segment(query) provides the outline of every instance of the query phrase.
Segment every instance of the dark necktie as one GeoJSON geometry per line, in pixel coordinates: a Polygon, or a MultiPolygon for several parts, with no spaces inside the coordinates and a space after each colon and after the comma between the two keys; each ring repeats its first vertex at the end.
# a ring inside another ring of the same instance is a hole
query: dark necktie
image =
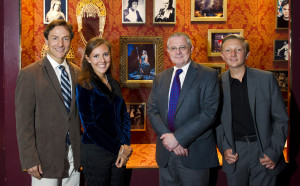
{"type": "MultiPolygon", "coordinates": [[[[65,106],[68,113],[70,112],[71,98],[71,90],[70,81],[67,73],[64,66],[60,65],[59,68],[60,69],[62,73],[61,74],[61,86],[62,94],[65,106]]],[[[68,147],[71,143],[70,142],[69,136],[69,132],[68,130],[66,137],[66,143],[68,147]]]]}
{"type": "Polygon", "coordinates": [[[59,65],[59,69],[60,69],[62,73],[61,74],[61,84],[62,94],[65,106],[69,114],[70,110],[71,98],[71,89],[70,82],[67,72],[65,71],[65,67],[61,65],[60,67],[59,65]]]}
{"type": "Polygon", "coordinates": [[[172,85],[171,90],[169,101],[168,119],[168,126],[171,132],[175,132],[174,121],[176,110],[177,105],[181,89],[181,86],[179,76],[183,71],[182,69],[177,69],[174,77],[172,85]]]}

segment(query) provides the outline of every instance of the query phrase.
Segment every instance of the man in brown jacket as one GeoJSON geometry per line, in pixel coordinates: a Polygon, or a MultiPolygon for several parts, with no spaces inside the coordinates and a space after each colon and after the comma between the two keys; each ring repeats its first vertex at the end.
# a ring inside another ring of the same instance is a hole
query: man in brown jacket
{"type": "Polygon", "coordinates": [[[66,56],[70,48],[71,41],[73,37],[73,27],[64,20],[54,20],[45,29],[44,34],[49,51],[46,57],[20,70],[15,94],[16,118],[16,123],[19,151],[22,169],[27,171],[32,177],[32,185],[53,186],[61,185],[66,186],[72,186],[79,185],[79,179],[80,175],[78,171],[80,164],[80,121],[76,104],[75,88],[79,71],[79,68],[66,60],[66,56]]]}

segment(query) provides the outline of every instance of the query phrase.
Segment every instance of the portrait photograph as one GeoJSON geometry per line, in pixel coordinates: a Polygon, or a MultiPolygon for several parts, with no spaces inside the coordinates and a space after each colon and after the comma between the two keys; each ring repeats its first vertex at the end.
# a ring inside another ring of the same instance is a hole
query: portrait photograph
{"type": "Polygon", "coordinates": [[[191,0],[191,21],[226,21],[227,19],[227,0],[191,0]]]}
{"type": "Polygon", "coordinates": [[[277,0],[276,7],[276,29],[288,29],[289,27],[289,20],[290,16],[289,5],[289,0],[277,0]]]}
{"type": "Polygon", "coordinates": [[[68,8],[67,4],[68,4],[67,0],[44,0],[44,24],[48,24],[54,20],[61,19],[68,21],[68,17],[67,12],[68,14],[68,8]]]}
{"type": "Polygon", "coordinates": [[[276,78],[279,86],[282,92],[283,91],[288,91],[288,71],[286,70],[278,69],[274,70],[273,69],[269,70],[266,70],[272,72],[276,78]]]}
{"type": "Polygon", "coordinates": [[[154,0],[153,13],[153,23],[160,24],[175,24],[176,22],[176,0],[154,0]]]}
{"type": "Polygon", "coordinates": [[[122,23],[125,24],[144,24],[146,21],[146,0],[122,0],[122,23]]]}
{"type": "Polygon", "coordinates": [[[120,39],[120,82],[122,87],[137,88],[142,88],[140,87],[148,88],[152,87],[152,83],[154,78],[156,74],[162,71],[163,67],[163,37],[155,37],[147,36],[149,37],[139,36],[121,36],[120,39]]]}
{"type": "Polygon", "coordinates": [[[146,103],[126,103],[127,111],[129,115],[130,119],[131,127],[131,131],[146,131],[146,103]]]}
{"type": "Polygon", "coordinates": [[[208,29],[208,44],[207,48],[208,52],[208,56],[221,56],[221,46],[223,39],[227,36],[231,34],[243,35],[243,29],[208,29]]]}
{"type": "Polygon", "coordinates": [[[289,47],[288,40],[274,40],[274,61],[286,61],[288,60],[289,52],[289,47]]]}

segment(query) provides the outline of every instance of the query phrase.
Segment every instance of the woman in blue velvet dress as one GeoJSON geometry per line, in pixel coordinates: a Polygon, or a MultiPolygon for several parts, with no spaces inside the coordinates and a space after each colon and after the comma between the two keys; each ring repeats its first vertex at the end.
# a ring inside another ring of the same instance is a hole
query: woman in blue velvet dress
{"type": "Polygon", "coordinates": [[[147,51],[143,50],[142,53],[142,55],[140,61],[141,66],[140,70],[142,75],[145,76],[143,75],[149,76],[150,72],[150,65],[148,61],[148,58],[147,51]]]}
{"type": "Polygon", "coordinates": [[[130,146],[130,120],[122,94],[120,87],[117,81],[112,78],[110,74],[111,58],[111,44],[103,38],[97,37],[92,39],[87,43],[82,64],[82,72],[79,77],[78,84],[76,88],[78,109],[84,130],[82,138],[81,155],[83,170],[87,186],[107,186],[112,185],[119,186],[124,185],[124,181],[125,165],[131,154],[132,150],[130,146]]]}

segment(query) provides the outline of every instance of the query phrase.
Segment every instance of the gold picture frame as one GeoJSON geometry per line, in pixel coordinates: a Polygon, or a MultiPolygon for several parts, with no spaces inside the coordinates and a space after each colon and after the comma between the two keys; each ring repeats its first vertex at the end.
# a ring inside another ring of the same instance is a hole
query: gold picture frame
{"type": "Polygon", "coordinates": [[[227,21],[227,0],[191,0],[191,21],[227,21]]]}
{"type": "Polygon", "coordinates": [[[202,65],[207,66],[216,70],[217,70],[218,74],[219,75],[223,73],[223,71],[224,73],[226,69],[224,68],[226,67],[225,63],[199,63],[202,65]]]}
{"type": "Polygon", "coordinates": [[[223,38],[224,38],[228,35],[233,34],[237,34],[243,36],[243,29],[208,29],[208,43],[207,48],[208,56],[221,56],[221,45],[223,38]]]}
{"type": "Polygon", "coordinates": [[[120,39],[120,82],[122,87],[135,88],[151,88],[155,75],[163,70],[163,37],[141,36],[121,36],[120,39]]]}
{"type": "Polygon", "coordinates": [[[131,126],[131,131],[146,131],[146,103],[144,102],[136,103],[138,102],[132,103],[134,102],[126,102],[126,106],[128,114],[129,114],[131,126]]]}

